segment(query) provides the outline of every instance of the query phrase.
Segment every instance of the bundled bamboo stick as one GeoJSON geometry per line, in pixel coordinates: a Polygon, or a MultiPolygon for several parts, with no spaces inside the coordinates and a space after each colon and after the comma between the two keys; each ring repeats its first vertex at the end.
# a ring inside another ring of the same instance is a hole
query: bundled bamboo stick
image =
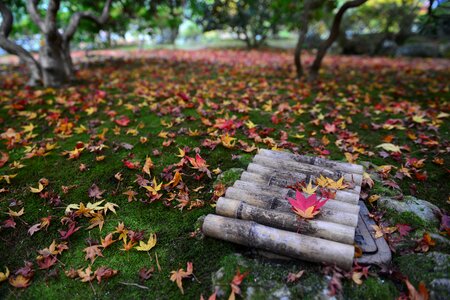
{"type": "Polygon", "coordinates": [[[307,156],[289,153],[290,152],[274,151],[266,149],[260,149],[258,153],[265,156],[274,158],[289,159],[299,162],[328,168],[348,173],[355,174],[360,174],[362,175],[364,171],[362,166],[355,164],[340,162],[333,161],[317,157],[307,156]]]}
{"type": "MultiPolygon", "coordinates": [[[[250,188],[258,189],[263,192],[274,193],[280,193],[284,195],[288,195],[293,193],[293,189],[284,188],[276,186],[268,186],[262,182],[258,182],[250,180],[239,180],[234,183],[234,186],[239,187],[243,187],[250,186],[250,188]]],[[[334,200],[342,202],[350,203],[356,206],[359,200],[359,195],[342,191],[337,191],[334,200]]],[[[304,195],[308,195],[305,192],[304,195]]]]}
{"type": "Polygon", "coordinates": [[[299,219],[295,214],[273,210],[269,210],[249,205],[242,201],[222,197],[217,201],[216,208],[216,213],[223,216],[246,220],[254,221],[260,224],[295,232],[307,235],[352,245],[354,241],[355,233],[355,228],[350,226],[317,220],[309,220],[307,221],[299,219]]]}
{"type": "MultiPolygon", "coordinates": [[[[290,185],[294,185],[295,183],[299,182],[297,179],[302,177],[298,176],[293,177],[289,176],[294,172],[285,173],[287,172],[280,172],[274,169],[271,173],[269,167],[264,169],[268,169],[262,173],[261,166],[251,163],[249,166],[248,170],[241,174],[241,179],[245,181],[252,181],[256,182],[270,186],[277,186],[285,188],[290,185]],[[259,166],[257,171],[254,166],[259,166]]],[[[359,199],[360,192],[361,186],[356,186],[355,188],[351,189],[336,190],[336,199],[345,199],[342,201],[348,201],[348,199],[353,199],[350,201],[355,202],[359,199]]],[[[310,180],[313,182],[314,176],[306,176],[305,180],[308,184],[310,180]]]]}
{"type": "Polygon", "coordinates": [[[202,226],[203,233],[207,236],[247,246],[261,249],[298,259],[316,262],[322,262],[334,264],[346,270],[350,270],[352,266],[354,254],[354,247],[350,245],[308,236],[266,226],[258,224],[252,221],[248,221],[224,217],[210,214],[205,219],[202,226]]]}
{"type": "Polygon", "coordinates": [[[309,175],[315,175],[322,174],[326,177],[336,180],[343,176],[345,180],[349,182],[354,182],[358,186],[360,186],[362,182],[362,175],[358,174],[344,173],[340,171],[336,171],[326,168],[318,166],[311,165],[291,160],[283,160],[279,158],[263,156],[258,154],[253,158],[253,162],[268,167],[302,173],[309,175]]]}
{"type": "MultiPolygon", "coordinates": [[[[240,200],[250,205],[270,210],[274,210],[293,214],[291,204],[283,197],[279,197],[270,193],[262,193],[255,190],[250,190],[247,188],[243,188],[229,187],[226,192],[225,197],[227,198],[240,200]]],[[[358,220],[358,214],[359,208],[358,206],[345,203],[338,203],[337,201],[329,200],[321,209],[320,215],[317,215],[316,219],[354,227],[356,227],[358,220]],[[347,209],[344,209],[346,205],[347,209]]]]}

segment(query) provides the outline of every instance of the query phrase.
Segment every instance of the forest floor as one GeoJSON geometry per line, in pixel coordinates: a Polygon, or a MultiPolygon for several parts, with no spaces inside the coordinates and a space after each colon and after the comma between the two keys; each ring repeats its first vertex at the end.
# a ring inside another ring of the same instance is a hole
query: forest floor
{"type": "MultiPolygon", "coordinates": [[[[336,294],[348,299],[378,299],[432,293],[432,280],[448,278],[448,229],[450,149],[449,138],[450,60],[404,59],[328,56],[318,82],[310,83],[295,78],[290,51],[204,50],[195,51],[169,50],[149,51],[116,51],[112,60],[100,55],[90,59],[91,64],[80,64],[76,82],[72,87],[31,89],[24,86],[26,78],[21,69],[4,65],[0,83],[0,282],[0,298],[53,299],[65,296],[74,299],[141,298],[182,299],[181,289],[170,279],[171,271],[187,270],[189,261],[193,264],[193,276],[186,272],[182,281],[185,299],[207,298],[216,290],[219,299],[227,299],[232,290],[230,284],[237,272],[248,272],[240,285],[243,298],[261,299],[289,295],[294,299],[336,294]],[[237,178],[228,172],[220,183],[217,175],[233,168],[245,168],[258,148],[278,149],[358,163],[371,162],[374,182],[373,189],[365,188],[363,197],[394,252],[392,267],[363,269],[357,266],[349,273],[329,267],[303,262],[276,262],[260,259],[249,249],[202,236],[197,219],[213,211],[217,196],[237,178]],[[377,196],[389,196],[400,200],[408,194],[430,202],[441,208],[440,223],[423,222],[408,214],[397,215],[378,206],[377,196]],[[295,282],[286,282],[287,274],[305,271],[295,282]],[[436,270],[436,257],[444,257],[444,269],[436,270]]],[[[313,59],[307,55],[306,65],[313,59]]]]}

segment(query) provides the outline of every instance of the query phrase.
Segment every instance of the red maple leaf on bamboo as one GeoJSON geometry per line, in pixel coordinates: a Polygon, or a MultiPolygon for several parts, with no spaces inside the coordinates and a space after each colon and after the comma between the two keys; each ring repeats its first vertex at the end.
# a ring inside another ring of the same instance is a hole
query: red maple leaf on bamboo
{"type": "Polygon", "coordinates": [[[320,212],[320,208],[330,199],[326,198],[322,198],[318,199],[317,194],[313,194],[306,198],[300,191],[296,191],[295,199],[288,197],[288,201],[292,206],[293,211],[302,218],[307,219],[311,219],[320,212]]]}

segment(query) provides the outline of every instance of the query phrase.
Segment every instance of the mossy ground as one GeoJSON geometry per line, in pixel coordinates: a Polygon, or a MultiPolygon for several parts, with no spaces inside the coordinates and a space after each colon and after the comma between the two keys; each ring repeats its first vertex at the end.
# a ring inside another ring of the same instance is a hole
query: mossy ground
{"type": "MultiPolygon", "coordinates": [[[[330,123],[337,115],[353,120],[345,125],[357,135],[367,150],[359,157],[377,165],[392,164],[399,167],[403,162],[377,157],[375,148],[387,134],[395,133],[395,143],[410,146],[413,157],[428,158],[425,167],[429,178],[424,182],[407,179],[400,182],[403,193],[408,194],[410,185],[415,183],[418,196],[446,209],[448,189],[444,183],[447,175],[448,156],[444,166],[433,165],[431,158],[442,155],[435,148],[425,149],[407,137],[405,130],[370,130],[371,123],[381,124],[392,118],[410,118],[399,110],[379,108],[380,103],[391,108],[396,101],[405,101],[423,112],[430,108],[445,112],[450,92],[443,84],[450,70],[417,68],[411,63],[399,71],[392,59],[379,64],[358,64],[363,60],[349,61],[345,58],[333,57],[327,64],[320,84],[316,86],[295,79],[289,68],[290,53],[271,53],[286,65],[259,65],[264,59],[255,54],[248,57],[253,65],[245,65],[241,60],[227,64],[190,60],[188,54],[177,54],[182,58],[174,60],[169,51],[164,58],[112,61],[93,65],[79,73],[80,83],[71,89],[45,90],[41,95],[23,88],[24,77],[17,72],[3,79],[3,88],[0,92],[0,116],[2,133],[11,127],[20,132],[21,127],[32,122],[36,127],[31,144],[50,139],[59,147],[48,156],[22,160],[26,167],[19,170],[1,169],[1,175],[18,173],[10,185],[2,181],[0,188],[7,188],[10,192],[0,194],[0,210],[5,213],[12,199],[23,202],[25,213],[17,222],[16,229],[0,228],[0,269],[7,265],[11,271],[23,266],[24,260],[35,261],[38,250],[49,246],[53,239],[58,239],[59,221],[67,204],[91,201],[86,192],[93,183],[105,191],[104,198],[119,205],[116,214],[108,213],[103,231],[82,229],[71,237],[68,245],[70,249],[62,254],[56,268],[60,272],[54,277],[47,277],[45,271],[37,270],[31,285],[26,289],[18,290],[5,283],[0,283],[0,298],[45,299],[68,297],[75,299],[139,299],[147,298],[170,299],[197,299],[212,293],[212,275],[223,266],[225,274],[223,284],[229,282],[238,268],[251,273],[243,284],[244,294],[248,287],[259,285],[255,277],[276,288],[284,285],[288,272],[307,269],[299,284],[288,286],[293,296],[306,299],[312,297],[324,284],[320,266],[303,263],[268,263],[243,266],[234,253],[249,254],[242,247],[208,238],[194,238],[190,236],[199,217],[215,211],[210,202],[215,176],[211,179],[204,177],[200,182],[188,177],[184,178],[191,189],[204,185],[203,189],[191,193],[191,199],[205,200],[205,207],[181,210],[165,206],[159,201],[149,204],[137,201],[129,202],[122,193],[131,185],[136,190],[135,175],[142,172],[125,168],[121,160],[125,158],[142,161],[149,154],[156,165],[152,173],[158,177],[165,167],[178,161],[178,147],[201,147],[201,155],[213,169],[245,168],[254,153],[246,153],[236,146],[232,150],[219,144],[213,151],[201,145],[211,126],[201,123],[201,118],[207,118],[214,124],[218,118],[250,120],[279,144],[282,132],[288,132],[288,142],[293,143],[300,152],[318,155],[308,142],[308,137],[323,138],[322,127],[310,123],[321,114],[330,123]],[[119,270],[119,275],[100,284],[90,284],[67,278],[63,271],[69,268],[84,268],[88,265],[83,252],[87,238],[99,239],[114,229],[120,221],[131,229],[157,233],[158,245],[147,254],[135,251],[124,252],[118,243],[103,251],[104,257],[97,258],[92,267],[106,266],[119,270]],[[91,134],[99,134],[104,128],[108,129],[104,161],[96,161],[97,154],[86,152],[77,160],[69,160],[61,155],[61,151],[74,149],[77,141],[89,142],[91,134]],[[96,120],[98,125],[92,126],[91,133],[75,134],[64,139],[54,134],[55,125],[46,118],[54,109],[77,126],[96,120]],[[60,208],[53,208],[28,189],[44,177],[49,180],[51,189],[60,194],[64,205],[60,208]],[[185,267],[188,260],[193,262],[195,279],[184,281],[184,297],[169,277],[170,271],[185,267]],[[162,269],[155,272],[151,279],[141,284],[149,288],[143,289],[122,283],[138,283],[139,268],[156,266],[156,254],[162,269]],[[281,103],[300,104],[303,113],[284,112],[278,116],[294,119],[291,123],[271,121],[281,103]],[[111,110],[130,117],[132,123],[117,135],[113,134],[114,122],[106,112],[111,110]],[[29,226],[50,214],[54,218],[48,230],[39,232],[30,237],[27,233],[29,226]],[[24,110],[37,112],[36,118],[29,120],[12,109],[10,105],[27,100],[24,110]],[[175,133],[174,142],[166,148],[161,145],[164,140],[156,135],[162,130],[175,133]],[[194,105],[176,108],[180,93],[186,93],[194,105]],[[93,100],[97,90],[105,91],[107,96],[101,101],[93,100]],[[88,103],[95,103],[97,111],[90,115],[85,110],[88,103]],[[135,146],[132,150],[114,147],[122,142],[135,146]],[[161,123],[173,121],[178,117],[182,120],[169,128],[161,123]],[[186,135],[187,129],[199,129],[199,136],[186,135]],[[140,131],[137,136],[125,133],[130,127],[140,131]],[[273,103],[272,111],[262,110],[269,100],[273,103]],[[113,177],[119,171],[124,179],[120,184],[113,177]],[[75,185],[67,194],[63,193],[62,186],[75,185]],[[81,162],[89,166],[87,171],[79,172],[81,162]],[[204,109],[199,108],[200,99],[207,100],[204,109]],[[74,98],[74,110],[66,103],[74,98]],[[152,155],[153,150],[161,150],[161,156],[152,155]],[[138,140],[142,136],[149,139],[143,144],[138,140]],[[303,139],[293,138],[297,134],[306,135],[303,139]],[[66,102],[58,102],[58,97],[66,98],[66,102]]],[[[344,285],[344,296],[350,299],[389,299],[397,296],[405,288],[377,277],[367,279],[361,287],[347,280],[344,285]]],[[[344,154],[335,144],[337,137],[328,134],[330,159],[344,160],[344,154]]],[[[8,149],[2,143],[0,150],[9,152],[10,162],[24,157],[24,147],[8,149]]],[[[443,145],[447,143],[449,122],[443,122],[435,137],[443,145]]],[[[433,275],[425,262],[414,283],[433,275]]],[[[237,129],[235,138],[252,143],[243,129],[237,129]]],[[[406,260],[401,257],[393,261],[407,272],[406,260]]],[[[255,290],[254,298],[264,298],[268,295],[255,290]]],[[[230,55],[234,53],[208,52],[204,55],[230,55]]],[[[398,216],[398,222],[413,222],[405,216],[398,216]]],[[[374,193],[382,193],[385,188],[376,185],[374,193]]],[[[259,147],[272,147],[267,143],[257,143],[259,147]]],[[[421,127],[420,132],[436,135],[421,127]]],[[[138,198],[146,197],[141,190],[138,198]]],[[[88,223],[84,220],[81,225],[87,227],[88,223]]],[[[7,219],[3,213],[0,222],[7,219]]]]}

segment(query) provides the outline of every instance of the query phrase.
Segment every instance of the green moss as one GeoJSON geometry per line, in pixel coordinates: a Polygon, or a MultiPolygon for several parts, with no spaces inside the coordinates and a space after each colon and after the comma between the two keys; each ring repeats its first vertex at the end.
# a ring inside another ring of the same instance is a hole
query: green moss
{"type": "Polygon", "coordinates": [[[215,184],[221,183],[225,185],[226,186],[231,186],[235,181],[239,179],[244,169],[238,168],[232,168],[230,169],[225,171],[218,176],[216,181],[215,184]]]}
{"type": "Polygon", "coordinates": [[[395,196],[399,194],[399,191],[397,191],[393,189],[388,188],[382,185],[380,182],[376,181],[372,189],[371,190],[371,194],[376,194],[382,196],[386,196],[390,197],[395,196]]]}
{"type": "Polygon", "coordinates": [[[387,209],[385,217],[391,220],[391,224],[395,225],[396,224],[407,224],[413,227],[412,228],[433,230],[436,226],[430,223],[423,220],[415,214],[411,212],[404,212],[400,213],[395,211],[391,209],[387,209]]]}
{"type": "Polygon", "coordinates": [[[378,278],[369,277],[368,279],[364,281],[362,285],[358,285],[350,281],[346,281],[344,287],[344,291],[343,295],[345,299],[365,299],[369,300],[388,299],[395,299],[400,295],[396,287],[392,282],[378,278]]]}
{"type": "Polygon", "coordinates": [[[402,273],[408,276],[409,280],[416,286],[422,281],[427,285],[434,279],[441,278],[447,278],[450,273],[450,259],[444,255],[442,259],[435,259],[432,253],[428,253],[426,254],[411,254],[400,256],[394,258],[394,262],[399,268],[402,273]]]}

